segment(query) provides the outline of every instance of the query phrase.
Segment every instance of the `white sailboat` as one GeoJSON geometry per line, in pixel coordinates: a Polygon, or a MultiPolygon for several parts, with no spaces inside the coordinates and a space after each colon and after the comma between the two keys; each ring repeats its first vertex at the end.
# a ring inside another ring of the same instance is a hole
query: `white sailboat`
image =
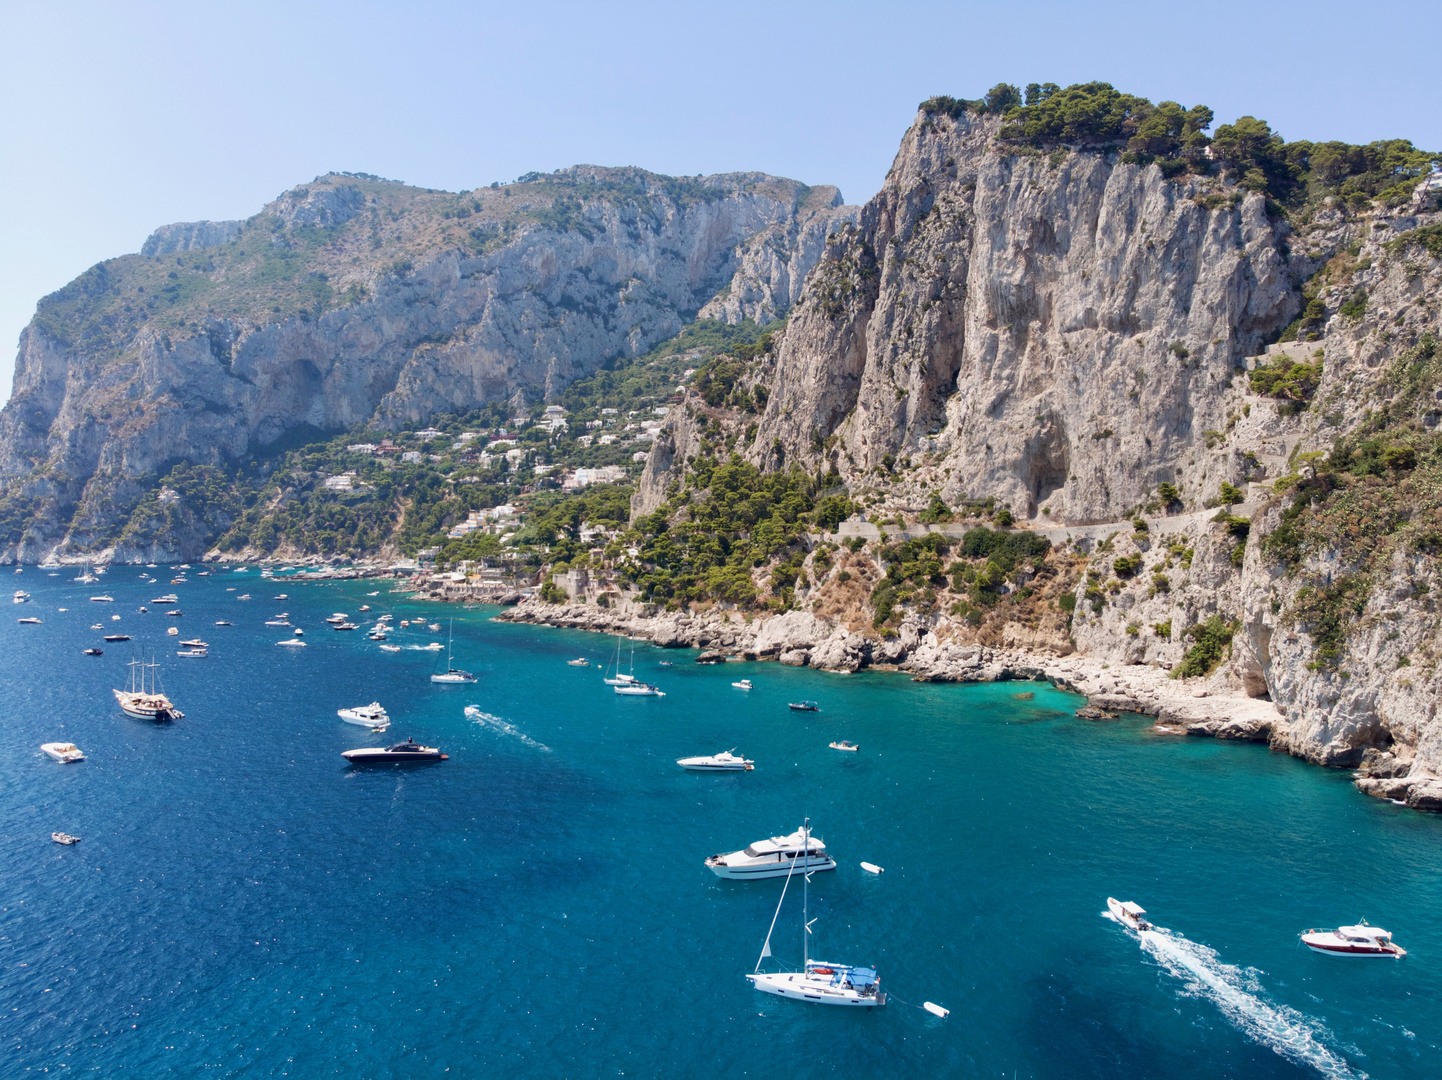
{"type": "Polygon", "coordinates": [[[475,675],[467,671],[454,668],[453,663],[453,619],[451,619],[448,637],[448,658],[447,671],[443,673],[434,673],[430,676],[430,680],[435,683],[450,684],[476,683],[477,679],[475,675]]]}
{"type": "Polygon", "coordinates": [[[634,645],[631,654],[631,674],[624,674],[620,672],[619,667],[621,640],[618,636],[615,654],[612,662],[608,664],[606,671],[610,673],[614,668],[614,675],[603,674],[603,684],[615,687],[624,687],[637,683],[634,673],[634,645]]]}
{"type": "MultiPolygon", "coordinates": [[[[745,976],[757,990],[781,997],[822,1004],[869,1008],[886,1004],[886,997],[875,969],[813,960],[809,956],[809,939],[814,921],[809,918],[809,873],[803,871],[803,967],[801,971],[785,972],[761,972],[761,962],[772,955],[770,943],[792,874],[790,870],[755,970],[745,976]]],[[[809,818],[802,828],[803,836],[809,836],[809,818]]]]}

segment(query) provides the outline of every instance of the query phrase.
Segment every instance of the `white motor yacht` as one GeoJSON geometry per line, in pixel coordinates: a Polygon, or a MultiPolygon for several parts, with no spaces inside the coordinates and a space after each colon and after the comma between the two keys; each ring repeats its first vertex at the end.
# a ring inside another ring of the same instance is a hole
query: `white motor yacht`
{"type": "Polygon", "coordinates": [[[189,648],[177,651],[177,656],[184,658],[204,658],[208,656],[208,650],[204,648],[189,648]]]}
{"type": "Polygon", "coordinates": [[[92,596],[88,599],[92,602],[114,602],[112,597],[105,595],[101,595],[99,596],[92,596]]]}
{"type": "Polygon", "coordinates": [[[731,684],[735,688],[749,691],[754,688],[750,679],[742,679],[731,684]]]}
{"type": "Polygon", "coordinates": [[[383,651],[394,653],[402,651],[401,647],[399,646],[388,644],[382,644],[378,647],[383,651]]]}
{"type": "Polygon", "coordinates": [[[278,641],[276,644],[280,646],[295,647],[305,647],[307,643],[299,638],[289,638],[278,641]]]}
{"type": "Polygon", "coordinates": [[[1152,925],[1145,917],[1147,912],[1142,907],[1134,902],[1129,901],[1123,902],[1108,896],[1107,901],[1108,908],[1117,921],[1128,928],[1139,931],[1153,929],[1152,925]]]}
{"type": "MultiPolygon", "coordinates": [[[[787,870],[787,879],[755,970],[745,976],[757,990],[778,996],[811,1003],[866,1008],[881,1006],[887,1002],[876,969],[809,959],[809,946],[814,920],[809,919],[809,873],[803,869],[803,967],[801,971],[783,972],[760,972],[761,963],[772,954],[770,943],[789,884],[791,870],[787,870]]],[[[804,825],[797,835],[806,836],[810,829],[804,825]]]]}
{"type": "Polygon", "coordinates": [[[773,837],[753,843],[741,851],[714,855],[704,862],[718,877],[741,880],[783,877],[789,874],[793,866],[808,873],[835,869],[837,864],[827,852],[823,841],[813,836],[804,827],[789,835],[773,837]]]}
{"type": "Polygon", "coordinates": [[[348,618],[348,614],[336,612],[324,620],[327,623],[334,625],[347,622],[348,618]]]}
{"type": "Polygon", "coordinates": [[[590,668],[590,662],[588,658],[584,657],[578,657],[566,662],[569,666],[590,668]]]}
{"type": "Polygon", "coordinates": [[[735,755],[731,750],[707,756],[700,756],[678,759],[677,763],[683,770],[694,771],[748,771],[754,769],[754,761],[735,755]]]}
{"type": "Polygon", "coordinates": [[[1406,955],[1406,951],[1392,942],[1391,933],[1378,927],[1369,926],[1364,919],[1360,924],[1340,927],[1335,930],[1312,929],[1301,934],[1301,941],[1312,951],[1335,956],[1360,957],[1386,957],[1400,959],[1406,955]]]}
{"type": "Polygon", "coordinates": [[[370,704],[337,710],[337,715],[346,722],[379,731],[385,730],[390,725],[390,719],[385,709],[377,701],[370,704]]]}
{"type": "Polygon", "coordinates": [[[17,590],[13,595],[13,603],[17,604],[21,604],[30,599],[30,594],[29,594],[23,590],[17,590]]]}
{"type": "Polygon", "coordinates": [[[41,750],[56,761],[63,763],[70,763],[83,761],[85,756],[73,743],[65,742],[51,742],[41,745],[41,750]]]}

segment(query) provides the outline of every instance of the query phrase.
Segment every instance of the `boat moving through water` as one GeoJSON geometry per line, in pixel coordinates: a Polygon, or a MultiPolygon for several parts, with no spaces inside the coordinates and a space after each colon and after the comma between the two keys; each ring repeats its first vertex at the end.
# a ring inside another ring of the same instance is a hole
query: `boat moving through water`
{"type": "Polygon", "coordinates": [[[1132,901],[1123,902],[1108,896],[1107,901],[1108,908],[1117,921],[1128,928],[1138,931],[1153,929],[1152,925],[1145,917],[1147,912],[1139,905],[1132,901]]]}

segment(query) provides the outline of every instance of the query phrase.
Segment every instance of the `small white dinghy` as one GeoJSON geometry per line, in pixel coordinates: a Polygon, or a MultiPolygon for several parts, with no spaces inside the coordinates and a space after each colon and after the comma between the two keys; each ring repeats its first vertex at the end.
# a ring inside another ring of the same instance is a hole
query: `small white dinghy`
{"type": "Polygon", "coordinates": [[[863,870],[872,874],[878,875],[884,873],[884,868],[870,862],[863,861],[859,864],[863,870]]]}
{"type": "Polygon", "coordinates": [[[1123,925],[1131,929],[1139,931],[1152,929],[1152,925],[1145,917],[1147,911],[1132,901],[1122,902],[1108,896],[1107,901],[1108,908],[1114,917],[1123,925]]]}
{"type": "Polygon", "coordinates": [[[708,756],[700,756],[678,759],[677,763],[683,770],[694,771],[748,771],[754,769],[754,762],[735,755],[731,750],[708,756]]]}
{"type": "Polygon", "coordinates": [[[949,1015],[950,1010],[929,1001],[923,1002],[923,1008],[930,1013],[938,1017],[944,1018],[949,1015]]]}

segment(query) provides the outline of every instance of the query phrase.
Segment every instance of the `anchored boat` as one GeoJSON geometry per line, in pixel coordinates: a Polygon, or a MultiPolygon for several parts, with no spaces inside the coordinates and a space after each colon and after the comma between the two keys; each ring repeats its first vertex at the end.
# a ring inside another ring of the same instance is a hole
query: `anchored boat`
{"type": "Polygon", "coordinates": [[[719,877],[740,880],[789,876],[794,866],[808,873],[835,869],[837,864],[827,852],[823,841],[811,835],[808,828],[804,827],[791,834],[758,841],[739,851],[711,856],[704,864],[719,877]]]}
{"type": "MultiPolygon", "coordinates": [[[[809,872],[803,871],[803,967],[801,971],[766,973],[760,971],[762,961],[772,955],[770,941],[785,898],[791,874],[790,870],[755,970],[745,976],[757,990],[790,999],[821,1004],[868,1008],[884,1005],[887,1000],[875,968],[810,960],[809,941],[814,920],[809,919],[809,872]]],[[[809,838],[809,821],[799,832],[805,841],[809,838]]]]}
{"type": "Polygon", "coordinates": [[[1311,951],[1335,956],[1358,957],[1385,957],[1400,959],[1406,955],[1406,951],[1392,942],[1392,934],[1381,928],[1371,926],[1363,919],[1358,925],[1343,926],[1333,930],[1312,929],[1301,934],[1301,940],[1311,951]]]}
{"type": "Polygon", "coordinates": [[[708,756],[700,756],[678,759],[677,763],[683,770],[694,771],[751,771],[754,767],[754,762],[743,757],[736,756],[731,750],[708,756]]]}
{"type": "Polygon", "coordinates": [[[172,704],[159,685],[158,674],[158,664],[153,661],[147,664],[141,660],[132,660],[129,665],[131,673],[129,690],[113,690],[120,707],[125,714],[140,719],[166,721],[182,719],[185,715],[172,704]]]}

